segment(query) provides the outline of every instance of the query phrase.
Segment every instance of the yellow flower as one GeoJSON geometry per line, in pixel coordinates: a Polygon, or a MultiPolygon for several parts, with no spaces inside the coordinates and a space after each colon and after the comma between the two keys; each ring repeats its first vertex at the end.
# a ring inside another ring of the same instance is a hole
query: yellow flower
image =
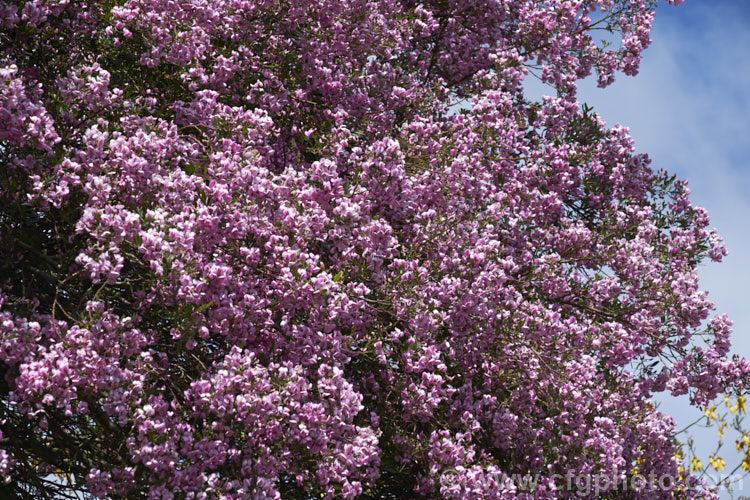
{"type": "Polygon", "coordinates": [[[698,471],[702,471],[702,466],[701,462],[698,458],[694,456],[692,460],[691,467],[691,471],[693,472],[698,471]]]}
{"type": "Polygon", "coordinates": [[[56,476],[67,481],[69,485],[71,482],[71,474],[59,468],[57,468],[54,474],[56,476]]]}
{"type": "Polygon", "coordinates": [[[716,411],[717,408],[715,404],[713,407],[709,408],[707,407],[704,411],[704,415],[711,420],[717,420],[716,411]]]}
{"type": "Polygon", "coordinates": [[[725,435],[724,429],[727,427],[727,423],[726,422],[722,422],[718,429],[718,433],[720,438],[723,438],[725,435]]]}
{"type": "Polygon", "coordinates": [[[735,414],[738,410],[741,414],[746,412],[746,399],[742,396],[738,396],[736,404],[730,407],[730,413],[735,414]]]}
{"type": "Polygon", "coordinates": [[[718,471],[720,470],[724,470],[726,465],[726,464],[723,458],[710,455],[709,458],[710,463],[713,468],[718,471]]]}
{"type": "Polygon", "coordinates": [[[742,439],[736,441],[736,445],[737,451],[739,451],[746,447],[750,445],[750,438],[747,433],[743,431],[742,439]]]}

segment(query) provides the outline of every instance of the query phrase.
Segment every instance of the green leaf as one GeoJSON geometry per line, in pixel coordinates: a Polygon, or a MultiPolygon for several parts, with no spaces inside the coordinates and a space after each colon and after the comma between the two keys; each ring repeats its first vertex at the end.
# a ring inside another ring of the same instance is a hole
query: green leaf
{"type": "Polygon", "coordinates": [[[211,301],[207,303],[202,305],[195,310],[196,313],[202,312],[204,310],[210,307],[214,304],[214,301],[212,299],[211,301]]]}

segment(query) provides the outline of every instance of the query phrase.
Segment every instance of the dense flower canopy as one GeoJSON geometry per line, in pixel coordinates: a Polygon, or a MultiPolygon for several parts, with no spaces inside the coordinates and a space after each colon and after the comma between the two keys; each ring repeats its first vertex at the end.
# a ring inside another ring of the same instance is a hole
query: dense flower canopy
{"type": "Polygon", "coordinates": [[[744,359],[728,359],[730,325],[698,287],[696,267],[704,259],[720,260],[725,251],[703,208],[691,206],[685,183],[652,168],[622,127],[607,128],[594,112],[576,102],[576,82],[594,73],[605,87],[618,71],[634,76],[648,40],[656,2],[643,0],[156,0],[1,0],[0,5],[0,407],[0,493],[41,498],[78,491],[101,498],[594,498],[575,477],[611,477],[611,498],[703,498],[706,485],[680,467],[672,418],[659,412],[650,399],[654,393],[688,394],[695,406],[748,387],[750,367],[744,359]],[[524,80],[539,77],[555,96],[536,102],[524,96],[524,80]]]}

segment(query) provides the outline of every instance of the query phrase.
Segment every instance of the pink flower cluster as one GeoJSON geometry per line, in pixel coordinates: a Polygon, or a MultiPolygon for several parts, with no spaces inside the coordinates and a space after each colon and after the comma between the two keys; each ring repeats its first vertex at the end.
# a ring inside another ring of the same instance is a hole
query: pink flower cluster
{"type": "Polygon", "coordinates": [[[650,489],[638,498],[711,498],[705,484],[678,468],[672,418],[659,412],[649,398],[656,392],[688,393],[695,406],[749,386],[750,365],[743,359],[728,359],[730,321],[718,315],[697,282],[697,264],[727,254],[704,209],[690,205],[687,184],[652,168],[622,127],[610,128],[575,100],[576,82],[596,71],[602,87],[612,82],[616,71],[635,75],[655,12],[648,0],[303,0],[126,0],[122,2],[0,1],[0,163],[0,375],[0,476],[26,495],[64,486],[43,479],[54,472],[97,497],[200,498],[404,497],[447,498],[579,498],[589,493],[566,488],[555,478],[597,474],[627,482],[634,474],[673,478],[671,490],[650,489]],[[531,72],[553,87],[557,96],[529,103],[522,87],[531,72]],[[599,27],[617,34],[620,43],[609,47],[596,43],[599,27]],[[541,479],[525,489],[507,478],[531,473],[541,479]]]}

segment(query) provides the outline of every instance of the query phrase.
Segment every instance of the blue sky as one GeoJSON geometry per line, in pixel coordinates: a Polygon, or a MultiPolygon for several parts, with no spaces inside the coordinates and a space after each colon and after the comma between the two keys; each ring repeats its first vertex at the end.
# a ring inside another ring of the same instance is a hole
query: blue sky
{"type": "MultiPolygon", "coordinates": [[[[702,286],[716,304],[718,313],[727,313],[734,323],[734,351],[750,358],[750,302],[747,290],[750,283],[750,110],[750,0],[686,0],[680,7],[670,7],[663,0],[658,9],[651,37],[654,42],[644,54],[640,74],[633,78],[619,75],[616,83],[604,90],[596,88],[594,82],[584,82],[579,91],[579,100],[592,105],[609,126],[617,123],[629,127],[639,152],[649,153],[654,168],[664,168],[689,181],[693,203],[707,208],[714,225],[726,242],[729,252],[723,263],[705,265],[700,272],[702,286]]],[[[661,401],[661,409],[676,416],[678,428],[694,420],[699,413],[680,401],[661,401]]],[[[696,429],[696,441],[704,459],[714,450],[717,438],[716,430],[696,429]]],[[[730,469],[740,462],[735,452],[734,436],[727,433],[727,442],[722,450],[730,469]]],[[[750,477],[746,477],[740,494],[750,495],[750,477]]]]}
{"type": "Polygon", "coordinates": [[[747,306],[746,284],[750,282],[750,235],[747,230],[750,225],[750,136],[750,0],[688,0],[679,7],[660,6],[655,20],[651,46],[644,55],[640,74],[634,78],[620,75],[615,83],[606,89],[597,89],[592,81],[584,82],[579,92],[579,99],[592,105],[609,126],[619,123],[629,128],[639,151],[650,154],[654,168],[665,168],[689,180],[693,203],[707,208],[716,227],[727,244],[730,254],[721,265],[710,264],[701,269],[702,282],[720,311],[729,314],[735,323],[735,344],[737,352],[750,355],[750,310],[747,306]]]}

